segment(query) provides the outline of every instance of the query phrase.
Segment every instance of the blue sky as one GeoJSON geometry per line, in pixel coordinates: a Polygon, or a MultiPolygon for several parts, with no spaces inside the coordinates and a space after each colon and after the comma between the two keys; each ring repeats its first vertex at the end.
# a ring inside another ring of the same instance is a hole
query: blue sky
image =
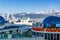
{"type": "Polygon", "coordinates": [[[33,12],[31,11],[35,12],[33,11],[38,11],[51,10],[53,9],[58,10],[60,11],[60,0],[0,0],[0,13],[8,11],[11,12],[17,12],[15,13],[20,12],[33,12]]]}

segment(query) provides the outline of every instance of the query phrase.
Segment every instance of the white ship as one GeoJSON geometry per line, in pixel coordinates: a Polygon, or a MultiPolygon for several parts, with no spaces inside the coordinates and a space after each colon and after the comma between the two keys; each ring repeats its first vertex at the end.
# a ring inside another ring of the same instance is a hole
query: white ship
{"type": "Polygon", "coordinates": [[[8,21],[11,23],[13,22],[15,24],[21,24],[28,25],[32,25],[33,21],[31,20],[29,19],[31,18],[27,18],[27,19],[15,20],[17,19],[8,21]]]}

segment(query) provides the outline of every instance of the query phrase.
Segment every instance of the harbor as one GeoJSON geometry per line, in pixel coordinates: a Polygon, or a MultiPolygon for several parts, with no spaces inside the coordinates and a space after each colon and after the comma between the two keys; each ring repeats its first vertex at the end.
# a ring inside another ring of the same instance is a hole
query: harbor
{"type": "Polygon", "coordinates": [[[0,0],[0,40],[60,40],[60,0],[0,0]]]}
{"type": "Polygon", "coordinates": [[[7,39],[5,40],[12,39],[10,40],[16,39],[14,40],[18,39],[19,40],[19,39],[24,40],[30,40],[28,39],[35,40],[40,40],[41,37],[41,40],[60,40],[60,17],[56,16],[54,11],[53,14],[53,15],[48,16],[42,20],[36,21],[38,20],[30,20],[30,18],[29,18],[22,20],[18,20],[14,18],[14,15],[13,17],[10,21],[7,17],[8,20],[4,19],[4,17],[0,16],[0,26],[1,24],[0,33],[0,39],[7,39]],[[14,19],[15,19],[15,20],[14,21],[14,19]]]}

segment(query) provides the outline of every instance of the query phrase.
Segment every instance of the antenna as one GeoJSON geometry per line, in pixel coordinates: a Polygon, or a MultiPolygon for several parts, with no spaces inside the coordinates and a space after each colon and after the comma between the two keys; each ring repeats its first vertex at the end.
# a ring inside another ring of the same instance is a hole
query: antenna
{"type": "Polygon", "coordinates": [[[53,17],[55,15],[54,12],[55,12],[53,8],[52,13],[53,17]]]}
{"type": "Polygon", "coordinates": [[[56,13],[54,9],[53,8],[51,15],[53,16],[57,16],[57,11],[56,13]]]}
{"type": "Polygon", "coordinates": [[[30,20],[29,16],[28,19],[29,20],[30,20]]]}

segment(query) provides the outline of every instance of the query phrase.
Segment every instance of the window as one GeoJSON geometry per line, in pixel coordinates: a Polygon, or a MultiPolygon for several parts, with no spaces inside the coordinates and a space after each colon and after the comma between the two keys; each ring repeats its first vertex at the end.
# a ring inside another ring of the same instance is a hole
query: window
{"type": "Polygon", "coordinates": [[[29,21],[27,22],[31,22],[33,21],[29,21]]]}
{"type": "Polygon", "coordinates": [[[60,24],[56,24],[56,27],[60,27],[60,24]]]}

